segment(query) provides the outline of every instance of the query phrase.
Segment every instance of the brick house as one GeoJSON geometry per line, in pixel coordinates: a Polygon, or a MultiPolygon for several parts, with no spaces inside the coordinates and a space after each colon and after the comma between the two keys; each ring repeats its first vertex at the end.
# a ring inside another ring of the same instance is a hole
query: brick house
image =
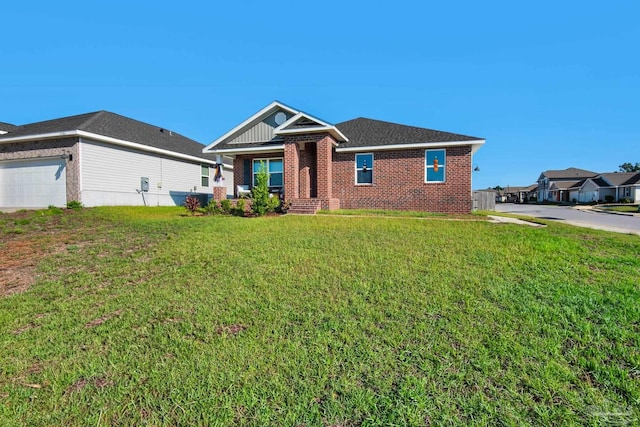
{"type": "Polygon", "coordinates": [[[291,202],[292,209],[349,209],[364,208],[414,210],[450,213],[469,213],[472,208],[472,155],[485,143],[484,139],[475,137],[363,118],[332,124],[281,103],[274,101],[205,147],[203,153],[230,156],[234,158],[234,181],[237,185],[254,186],[256,174],[262,164],[268,170],[270,191],[283,194],[284,199],[291,202]]]}

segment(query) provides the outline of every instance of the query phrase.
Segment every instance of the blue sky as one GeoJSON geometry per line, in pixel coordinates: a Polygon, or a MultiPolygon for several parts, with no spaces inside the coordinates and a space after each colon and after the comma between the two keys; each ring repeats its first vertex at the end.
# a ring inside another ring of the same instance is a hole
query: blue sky
{"type": "Polygon", "coordinates": [[[541,171],[573,166],[601,172],[615,171],[622,162],[640,162],[640,25],[640,1],[460,1],[442,2],[420,1],[371,2],[357,1],[289,2],[267,1],[204,2],[125,1],[93,2],[85,1],[10,2],[2,7],[0,78],[0,121],[21,124],[104,109],[170,129],[207,144],[275,99],[333,123],[361,116],[487,138],[485,145],[473,158],[482,171],[474,173],[474,188],[533,184],[541,171]]]}

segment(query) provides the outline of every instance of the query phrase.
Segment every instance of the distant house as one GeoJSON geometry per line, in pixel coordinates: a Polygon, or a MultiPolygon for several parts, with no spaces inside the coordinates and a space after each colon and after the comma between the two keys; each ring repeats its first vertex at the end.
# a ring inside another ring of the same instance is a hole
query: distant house
{"type": "Polygon", "coordinates": [[[481,138],[363,118],[332,124],[299,110],[275,101],[253,115],[211,143],[204,149],[204,153],[233,156],[235,181],[238,186],[252,187],[262,164],[268,171],[270,188],[292,203],[290,212],[323,209],[356,208],[399,209],[454,213],[469,213],[472,209],[472,191],[471,187],[472,155],[486,142],[481,138]]]}
{"type": "Polygon", "coordinates": [[[567,202],[571,201],[570,194],[571,188],[580,182],[588,178],[592,178],[598,175],[598,173],[586,170],[571,167],[563,170],[548,170],[541,173],[538,179],[538,193],[537,202],[549,201],[558,202],[567,202]]]}
{"type": "Polygon", "coordinates": [[[614,172],[612,173],[603,173],[591,178],[586,178],[577,182],[569,189],[570,193],[570,200],[574,200],[580,203],[599,202],[610,200],[615,201],[619,201],[623,199],[627,199],[633,202],[640,200],[640,172],[614,172]]]}
{"type": "Polygon", "coordinates": [[[618,189],[619,200],[623,198],[628,199],[632,203],[640,203],[640,171],[619,186],[618,189]]]}
{"type": "Polygon", "coordinates": [[[216,186],[226,186],[230,195],[233,188],[233,174],[230,158],[223,167],[224,158],[202,153],[203,145],[172,131],[105,111],[90,113],[18,126],[0,122],[0,207],[31,207],[64,206],[71,201],[78,201],[87,206],[112,205],[181,205],[188,194],[200,195],[208,199],[216,186]],[[217,171],[225,178],[216,180],[217,171]]]}
{"type": "Polygon", "coordinates": [[[520,203],[527,203],[533,198],[534,201],[537,197],[537,192],[538,184],[533,184],[528,186],[508,186],[501,191],[500,194],[501,202],[520,203]]]}

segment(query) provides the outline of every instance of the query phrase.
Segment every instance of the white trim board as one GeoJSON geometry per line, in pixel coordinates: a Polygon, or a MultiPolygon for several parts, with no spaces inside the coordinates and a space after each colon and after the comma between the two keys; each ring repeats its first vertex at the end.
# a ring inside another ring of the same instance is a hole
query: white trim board
{"type": "Polygon", "coordinates": [[[73,131],[54,132],[50,133],[38,134],[2,139],[0,143],[21,142],[36,140],[40,140],[55,139],[67,137],[77,137],[89,139],[116,145],[132,148],[137,150],[161,154],[171,157],[202,163],[211,164],[216,165],[215,161],[197,157],[168,150],[161,149],[147,145],[128,141],[116,138],[101,135],[81,130],[71,130],[73,131]]]}
{"type": "Polygon", "coordinates": [[[410,144],[398,144],[374,146],[369,146],[347,147],[341,148],[339,145],[336,149],[336,152],[361,152],[374,151],[397,150],[417,148],[422,148],[426,149],[433,148],[441,148],[455,146],[461,146],[468,145],[472,146],[472,154],[476,152],[485,142],[485,140],[475,140],[473,141],[462,141],[440,142],[408,143],[410,144]]]}

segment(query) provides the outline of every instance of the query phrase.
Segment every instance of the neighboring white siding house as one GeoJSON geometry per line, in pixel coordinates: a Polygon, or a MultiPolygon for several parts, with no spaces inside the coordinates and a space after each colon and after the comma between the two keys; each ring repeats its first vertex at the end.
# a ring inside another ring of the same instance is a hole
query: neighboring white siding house
{"type": "Polygon", "coordinates": [[[583,185],[577,190],[572,190],[570,196],[571,200],[575,200],[580,203],[584,203],[597,202],[600,198],[600,187],[595,184],[591,179],[587,179],[583,185]]]}
{"type": "Polygon", "coordinates": [[[183,204],[186,196],[195,193],[211,195],[213,191],[215,168],[211,164],[187,162],[97,142],[81,139],[79,146],[80,177],[80,198],[85,206],[120,205],[140,205],[145,203],[150,206],[166,206],[183,204]],[[149,179],[149,191],[143,195],[140,190],[142,177],[149,179]],[[202,165],[208,172],[207,186],[203,186],[202,165]]]}
{"type": "Polygon", "coordinates": [[[213,186],[225,186],[227,195],[233,195],[233,172],[229,158],[223,166],[223,179],[216,183],[215,174],[222,158],[202,153],[203,145],[175,132],[105,111],[91,113],[18,126],[5,126],[0,137],[0,208],[63,206],[72,201],[78,201],[88,207],[106,205],[142,205],[155,206],[182,205],[187,195],[198,195],[202,202],[213,196],[213,186]],[[142,177],[148,184],[148,190],[143,192],[142,177]]]}
{"type": "Polygon", "coordinates": [[[640,203],[640,181],[634,185],[630,185],[620,188],[620,198],[629,199],[631,203],[640,203]]]}

